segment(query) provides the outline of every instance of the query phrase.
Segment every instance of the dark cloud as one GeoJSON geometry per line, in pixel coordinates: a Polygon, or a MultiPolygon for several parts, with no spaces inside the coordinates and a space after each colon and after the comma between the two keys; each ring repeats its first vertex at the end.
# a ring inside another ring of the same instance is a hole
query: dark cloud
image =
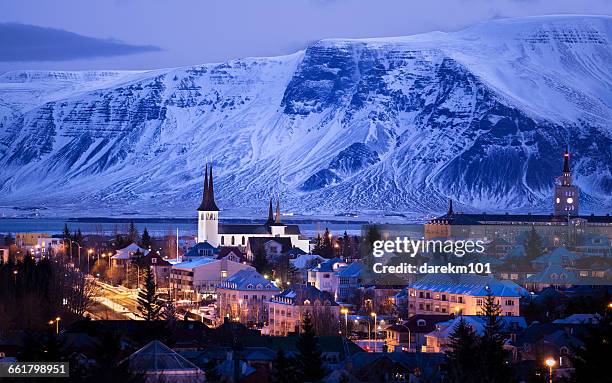
{"type": "Polygon", "coordinates": [[[94,38],[85,36],[59,29],[47,28],[16,23],[1,23],[0,28],[0,61],[8,62],[25,61],[59,61],[102,57],[117,56],[161,50],[154,46],[132,45],[115,40],[94,38]]]}

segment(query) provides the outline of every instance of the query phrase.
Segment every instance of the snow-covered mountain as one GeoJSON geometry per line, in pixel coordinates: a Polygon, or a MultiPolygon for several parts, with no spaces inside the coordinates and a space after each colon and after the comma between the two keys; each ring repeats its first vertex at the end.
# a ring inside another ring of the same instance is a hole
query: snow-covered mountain
{"type": "Polygon", "coordinates": [[[490,21],[455,33],[436,32],[408,37],[322,40],[291,56],[243,59],[191,67],[137,72],[10,72],[0,75],[0,204],[5,208],[47,207],[50,215],[62,210],[73,215],[112,215],[136,212],[146,215],[192,215],[200,197],[204,163],[214,161],[217,203],[227,212],[264,211],[267,198],[280,193],[285,209],[296,213],[389,212],[418,213],[443,211],[448,197],[457,200],[464,210],[489,211],[519,210],[552,211],[552,183],[561,170],[561,154],[569,142],[575,181],[582,189],[583,211],[609,212],[612,202],[612,18],[603,16],[550,16],[490,21]]]}

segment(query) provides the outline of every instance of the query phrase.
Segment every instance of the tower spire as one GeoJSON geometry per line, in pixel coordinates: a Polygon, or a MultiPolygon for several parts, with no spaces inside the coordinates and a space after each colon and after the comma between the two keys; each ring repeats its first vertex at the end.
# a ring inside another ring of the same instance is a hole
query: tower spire
{"type": "Polygon", "coordinates": [[[205,175],[204,180],[203,190],[202,199],[200,205],[197,210],[201,211],[206,210],[205,208],[207,204],[208,198],[208,164],[206,164],[206,166],[204,174],[205,175]]]}
{"type": "Polygon", "coordinates": [[[569,144],[566,148],[564,155],[564,159],[563,172],[566,173],[570,173],[569,156],[570,158],[569,149],[569,144]]]}
{"type": "Polygon", "coordinates": [[[447,215],[452,215],[454,214],[453,209],[453,200],[451,199],[449,199],[449,206],[448,210],[447,215]]]}
{"type": "Polygon", "coordinates": [[[213,171],[213,169],[212,162],[210,165],[209,172],[209,190],[207,194],[208,200],[208,206],[210,211],[219,211],[219,210],[215,202],[214,195],[213,171]]]}
{"type": "Polygon", "coordinates": [[[277,200],[276,213],[276,217],[275,224],[281,224],[280,209],[280,200],[277,200]]]}
{"type": "Polygon", "coordinates": [[[272,198],[270,198],[269,205],[268,214],[268,218],[266,222],[267,225],[270,225],[274,223],[273,209],[273,205],[272,198]]]}

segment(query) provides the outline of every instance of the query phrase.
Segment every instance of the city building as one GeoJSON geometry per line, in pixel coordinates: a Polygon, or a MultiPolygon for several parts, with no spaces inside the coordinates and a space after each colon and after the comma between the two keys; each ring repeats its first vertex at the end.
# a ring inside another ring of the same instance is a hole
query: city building
{"type": "Polygon", "coordinates": [[[149,343],[129,356],[125,361],[132,373],[142,376],[145,382],[149,383],[160,382],[174,383],[201,382],[205,382],[205,375],[203,371],[192,363],[170,348],[158,340],[154,340],[149,343]]]}
{"type": "Polygon", "coordinates": [[[246,247],[249,237],[268,237],[289,238],[291,241],[291,246],[299,248],[305,252],[309,252],[310,246],[310,240],[302,235],[298,226],[294,225],[285,224],[281,222],[280,202],[277,202],[276,209],[276,215],[274,218],[272,207],[272,200],[270,200],[268,218],[266,222],[262,224],[219,224],[219,210],[214,198],[214,184],[213,180],[212,163],[210,168],[206,167],[205,172],[203,194],[202,200],[198,209],[198,234],[197,238],[198,242],[209,242],[213,247],[226,246],[237,246],[246,247]]]}
{"type": "Polygon", "coordinates": [[[579,215],[579,196],[580,192],[577,186],[572,185],[571,174],[569,166],[569,154],[566,150],[564,154],[564,162],[562,175],[556,181],[554,190],[553,213],[549,215],[527,214],[470,214],[455,211],[451,200],[446,214],[431,220],[425,224],[425,239],[448,238],[465,238],[482,239],[488,241],[497,241],[501,239],[510,243],[516,243],[516,239],[526,231],[533,227],[537,232],[551,243],[560,244],[572,244],[576,242],[585,234],[598,234],[612,239],[612,218],[609,214],[605,215],[579,215]]]}
{"type": "Polygon", "coordinates": [[[241,270],[255,270],[252,266],[226,259],[217,259],[210,257],[199,257],[187,261],[174,264],[170,272],[170,287],[174,296],[180,299],[187,299],[193,301],[199,301],[203,298],[207,299],[214,298],[216,293],[216,286],[241,270]]]}
{"type": "Polygon", "coordinates": [[[315,286],[319,290],[328,292],[335,295],[338,285],[338,278],[333,278],[333,274],[342,267],[347,266],[347,263],[340,258],[332,258],[321,263],[308,271],[308,284],[315,286]]]}
{"type": "Polygon", "coordinates": [[[389,352],[401,351],[414,352],[422,351],[422,347],[426,345],[426,335],[430,333],[436,329],[436,324],[442,322],[452,319],[452,315],[428,315],[418,314],[411,317],[407,320],[400,323],[391,325],[385,328],[386,336],[386,343],[389,352]]]}
{"type": "MultiPolygon", "coordinates": [[[[425,336],[426,340],[426,344],[422,346],[421,351],[429,353],[438,353],[447,351],[450,340],[450,336],[461,319],[479,336],[483,335],[486,322],[486,318],[481,316],[457,316],[445,322],[440,322],[435,325],[435,330],[425,336]]],[[[517,316],[500,317],[501,331],[507,339],[514,341],[518,335],[527,327],[525,318],[517,316]]]]}
{"type": "Polygon", "coordinates": [[[361,280],[361,274],[365,265],[358,262],[354,262],[339,268],[332,276],[333,281],[331,285],[336,285],[335,297],[338,302],[350,303],[354,301],[358,290],[362,287],[361,280]]]}
{"type": "Polygon", "coordinates": [[[285,336],[291,333],[299,333],[305,313],[308,312],[315,323],[324,323],[337,322],[340,314],[340,306],[335,302],[334,298],[330,293],[322,291],[311,285],[295,285],[290,288],[285,290],[281,293],[273,296],[268,303],[269,323],[266,329],[267,335],[281,336],[285,336]]]}
{"type": "Polygon", "coordinates": [[[579,212],[579,194],[580,192],[578,187],[572,184],[572,180],[569,162],[570,158],[569,152],[566,148],[564,155],[563,171],[561,176],[556,179],[554,191],[554,214],[557,216],[569,215],[573,216],[577,216],[579,212]]]}
{"type": "Polygon", "coordinates": [[[292,247],[291,239],[287,237],[277,237],[273,238],[267,237],[249,237],[247,242],[246,251],[246,256],[248,260],[252,261],[257,253],[258,252],[263,252],[268,259],[271,260],[279,256],[288,252],[292,247]]]}
{"type": "Polygon", "coordinates": [[[408,286],[408,315],[423,314],[448,314],[452,313],[460,315],[479,315],[484,301],[489,293],[495,297],[496,301],[501,307],[502,315],[509,316],[519,316],[519,301],[521,297],[527,294],[526,290],[510,280],[498,280],[490,276],[485,276],[470,274],[429,274],[408,286]]]}
{"type": "Polygon", "coordinates": [[[131,244],[121,249],[115,251],[115,254],[111,256],[112,267],[122,267],[128,265],[137,253],[144,255],[148,254],[150,250],[142,248],[135,243],[131,243],[131,244]]]}
{"type": "Polygon", "coordinates": [[[246,324],[254,324],[266,322],[268,317],[266,302],[281,291],[279,288],[252,268],[241,270],[229,277],[218,285],[216,290],[218,302],[219,316],[222,318],[228,318],[246,324]]]}

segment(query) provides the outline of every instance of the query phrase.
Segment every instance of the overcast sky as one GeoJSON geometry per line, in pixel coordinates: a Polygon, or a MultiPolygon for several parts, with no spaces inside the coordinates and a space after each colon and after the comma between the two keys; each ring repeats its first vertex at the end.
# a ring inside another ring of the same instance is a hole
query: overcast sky
{"type": "Polygon", "coordinates": [[[270,56],[296,52],[315,40],[332,37],[375,37],[407,35],[437,30],[451,31],[494,18],[552,14],[612,14],[612,0],[363,0],[74,0],[0,0],[0,23],[16,23],[28,25],[0,24],[0,55],[0,71],[19,69],[147,69],[191,65],[248,56],[270,56]]]}

